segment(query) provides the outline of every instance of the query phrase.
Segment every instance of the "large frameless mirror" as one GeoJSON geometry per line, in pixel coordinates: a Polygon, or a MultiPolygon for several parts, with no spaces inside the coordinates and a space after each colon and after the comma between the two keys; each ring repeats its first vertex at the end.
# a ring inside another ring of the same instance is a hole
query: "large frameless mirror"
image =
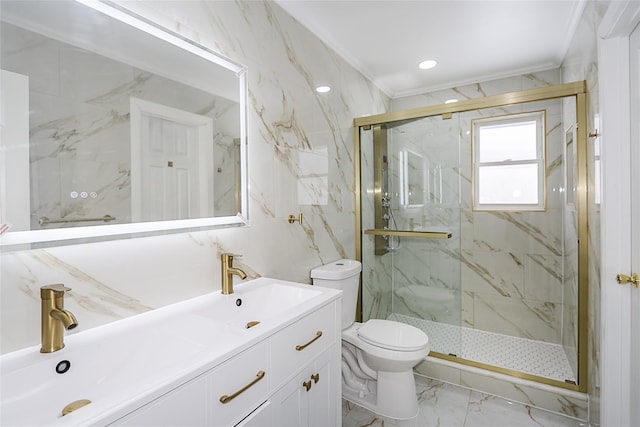
{"type": "Polygon", "coordinates": [[[0,220],[5,232],[0,238],[2,246],[30,243],[58,244],[77,239],[115,238],[244,224],[248,215],[246,145],[246,68],[110,2],[61,0],[57,1],[1,1],[0,6],[1,129],[0,220]]]}

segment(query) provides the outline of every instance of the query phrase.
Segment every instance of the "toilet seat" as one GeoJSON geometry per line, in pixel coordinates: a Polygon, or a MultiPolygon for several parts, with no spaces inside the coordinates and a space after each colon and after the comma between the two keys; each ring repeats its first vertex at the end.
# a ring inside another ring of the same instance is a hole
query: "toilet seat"
{"type": "Polygon", "coordinates": [[[428,338],[426,334],[418,328],[402,323],[388,320],[378,319],[371,319],[364,323],[357,331],[358,337],[369,344],[379,347],[397,351],[416,351],[425,348],[428,344],[428,338]]]}

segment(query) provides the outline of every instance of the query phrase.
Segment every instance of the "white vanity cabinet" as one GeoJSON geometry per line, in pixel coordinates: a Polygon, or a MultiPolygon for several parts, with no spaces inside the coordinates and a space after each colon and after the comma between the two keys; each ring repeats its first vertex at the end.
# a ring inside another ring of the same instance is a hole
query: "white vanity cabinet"
{"type": "Polygon", "coordinates": [[[271,340],[271,353],[279,356],[273,363],[274,376],[279,384],[284,384],[271,398],[273,418],[272,426],[290,426],[294,427],[313,426],[328,426],[339,425],[340,421],[336,416],[340,399],[340,332],[337,328],[340,323],[335,314],[336,304],[332,304],[314,312],[300,321],[277,333],[271,340]]]}
{"type": "Polygon", "coordinates": [[[266,400],[269,394],[269,383],[267,375],[269,368],[269,341],[265,340],[242,352],[238,355],[192,380],[170,391],[161,397],[138,409],[121,420],[116,421],[113,425],[139,427],[182,426],[226,426],[233,425],[266,400]],[[220,402],[223,396],[227,396],[226,403],[220,402]],[[232,396],[244,388],[242,393],[232,396]]]}
{"type": "Polygon", "coordinates": [[[123,417],[111,424],[121,426],[222,426],[252,427],[315,426],[328,427],[341,425],[340,396],[340,302],[339,298],[265,337],[259,342],[228,360],[123,417]]]}
{"type": "Polygon", "coordinates": [[[207,425],[211,419],[208,408],[209,404],[207,397],[207,376],[200,376],[142,407],[111,425],[134,427],[147,427],[178,426],[191,427],[207,425]]]}

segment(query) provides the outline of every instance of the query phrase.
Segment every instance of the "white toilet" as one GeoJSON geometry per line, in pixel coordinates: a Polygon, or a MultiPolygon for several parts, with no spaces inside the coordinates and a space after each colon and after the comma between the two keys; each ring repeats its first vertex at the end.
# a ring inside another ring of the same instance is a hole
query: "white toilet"
{"type": "Polygon", "coordinates": [[[343,397],[380,415],[396,419],[410,419],[417,416],[418,407],[413,369],[429,352],[428,337],[424,332],[412,326],[388,320],[372,319],[364,323],[354,323],[361,265],[358,261],[343,259],[311,270],[311,277],[314,285],[343,290],[342,337],[342,359],[343,397]]]}

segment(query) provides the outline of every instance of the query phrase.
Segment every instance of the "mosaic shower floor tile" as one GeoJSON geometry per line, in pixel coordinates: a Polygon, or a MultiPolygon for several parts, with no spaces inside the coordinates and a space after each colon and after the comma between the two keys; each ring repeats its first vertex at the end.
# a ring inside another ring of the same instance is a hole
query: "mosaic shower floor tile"
{"type": "Polygon", "coordinates": [[[399,314],[391,314],[388,319],[412,325],[424,331],[429,337],[431,350],[436,352],[455,355],[465,359],[561,381],[576,381],[576,377],[571,368],[562,346],[558,344],[553,344],[489,332],[415,318],[399,314]]]}

